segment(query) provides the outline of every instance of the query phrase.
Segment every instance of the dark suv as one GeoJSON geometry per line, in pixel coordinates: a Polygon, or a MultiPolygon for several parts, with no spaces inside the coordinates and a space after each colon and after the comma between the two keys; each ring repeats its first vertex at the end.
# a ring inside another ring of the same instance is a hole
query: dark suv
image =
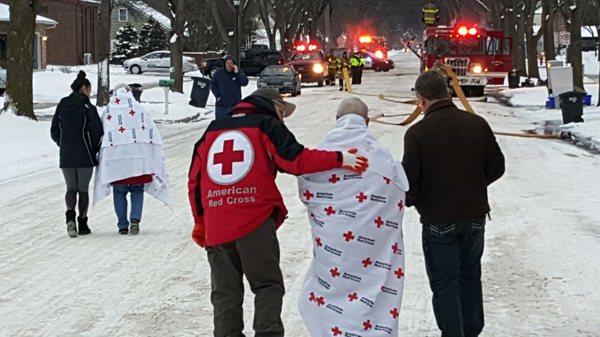
{"type": "MultiPolygon", "coordinates": [[[[284,64],[284,56],[278,51],[259,49],[247,49],[240,51],[240,58],[241,68],[244,73],[249,76],[256,76],[260,74],[264,68],[270,65],[279,65],[284,64]]],[[[217,58],[215,59],[208,59],[204,61],[201,70],[203,74],[211,77],[215,73],[217,69],[224,67],[224,58],[217,58]]]]}

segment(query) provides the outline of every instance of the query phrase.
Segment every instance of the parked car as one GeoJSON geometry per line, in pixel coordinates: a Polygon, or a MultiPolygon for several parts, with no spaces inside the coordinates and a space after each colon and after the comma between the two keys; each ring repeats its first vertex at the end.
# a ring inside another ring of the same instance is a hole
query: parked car
{"type": "Polygon", "coordinates": [[[318,87],[322,87],[325,82],[329,85],[328,72],[328,63],[322,51],[320,50],[298,50],[293,53],[290,59],[289,64],[293,66],[297,72],[301,73],[303,83],[318,83],[318,87]]]}
{"type": "Polygon", "coordinates": [[[6,88],[6,70],[0,67],[0,96],[3,95],[4,95],[6,88]]]}
{"type": "MultiPolygon", "coordinates": [[[[157,52],[152,52],[141,57],[133,58],[125,61],[123,64],[125,70],[133,74],[140,74],[144,72],[170,72],[171,64],[170,55],[170,51],[155,51],[157,52]]],[[[198,67],[193,57],[183,56],[183,73],[197,71],[198,67]]]]}
{"type": "Polygon", "coordinates": [[[260,73],[260,77],[257,83],[258,88],[269,88],[277,90],[280,94],[290,94],[293,96],[301,95],[301,76],[291,65],[269,65],[260,73]]]}
{"type": "MultiPolygon", "coordinates": [[[[240,56],[241,70],[248,76],[258,76],[268,65],[280,65],[284,64],[284,57],[280,52],[261,48],[262,49],[249,49],[241,50],[240,56]]],[[[212,77],[217,69],[224,67],[224,58],[216,58],[214,59],[208,59],[204,61],[201,68],[201,72],[206,76],[212,77]]]]}

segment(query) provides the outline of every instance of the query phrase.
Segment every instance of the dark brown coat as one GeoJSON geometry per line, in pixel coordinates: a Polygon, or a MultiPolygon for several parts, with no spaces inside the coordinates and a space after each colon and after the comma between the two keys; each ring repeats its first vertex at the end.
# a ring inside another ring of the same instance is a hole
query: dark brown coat
{"type": "Polygon", "coordinates": [[[489,125],[483,118],[459,109],[449,100],[443,100],[435,103],[428,109],[423,120],[410,128],[405,135],[405,149],[403,164],[409,180],[410,188],[407,197],[407,206],[416,206],[423,224],[435,224],[460,221],[467,221],[490,212],[486,187],[501,177],[505,172],[504,157],[489,125]]]}

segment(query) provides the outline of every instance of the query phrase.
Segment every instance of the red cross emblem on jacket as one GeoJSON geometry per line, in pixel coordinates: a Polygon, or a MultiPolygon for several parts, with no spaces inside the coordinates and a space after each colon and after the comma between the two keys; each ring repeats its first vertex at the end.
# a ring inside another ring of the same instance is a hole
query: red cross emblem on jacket
{"type": "Polygon", "coordinates": [[[208,154],[208,173],[210,178],[215,182],[223,185],[228,184],[232,184],[239,181],[245,177],[252,168],[254,157],[254,150],[251,142],[243,133],[236,131],[230,131],[222,134],[213,142],[208,154]]]}

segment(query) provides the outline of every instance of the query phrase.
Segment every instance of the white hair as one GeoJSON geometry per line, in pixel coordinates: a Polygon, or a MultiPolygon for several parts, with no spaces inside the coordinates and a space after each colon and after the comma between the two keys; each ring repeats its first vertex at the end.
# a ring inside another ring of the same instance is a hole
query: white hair
{"type": "Polygon", "coordinates": [[[345,99],[338,105],[336,113],[336,120],[345,115],[354,114],[362,117],[366,120],[368,120],[368,106],[360,99],[356,97],[350,97],[345,99]]]}

